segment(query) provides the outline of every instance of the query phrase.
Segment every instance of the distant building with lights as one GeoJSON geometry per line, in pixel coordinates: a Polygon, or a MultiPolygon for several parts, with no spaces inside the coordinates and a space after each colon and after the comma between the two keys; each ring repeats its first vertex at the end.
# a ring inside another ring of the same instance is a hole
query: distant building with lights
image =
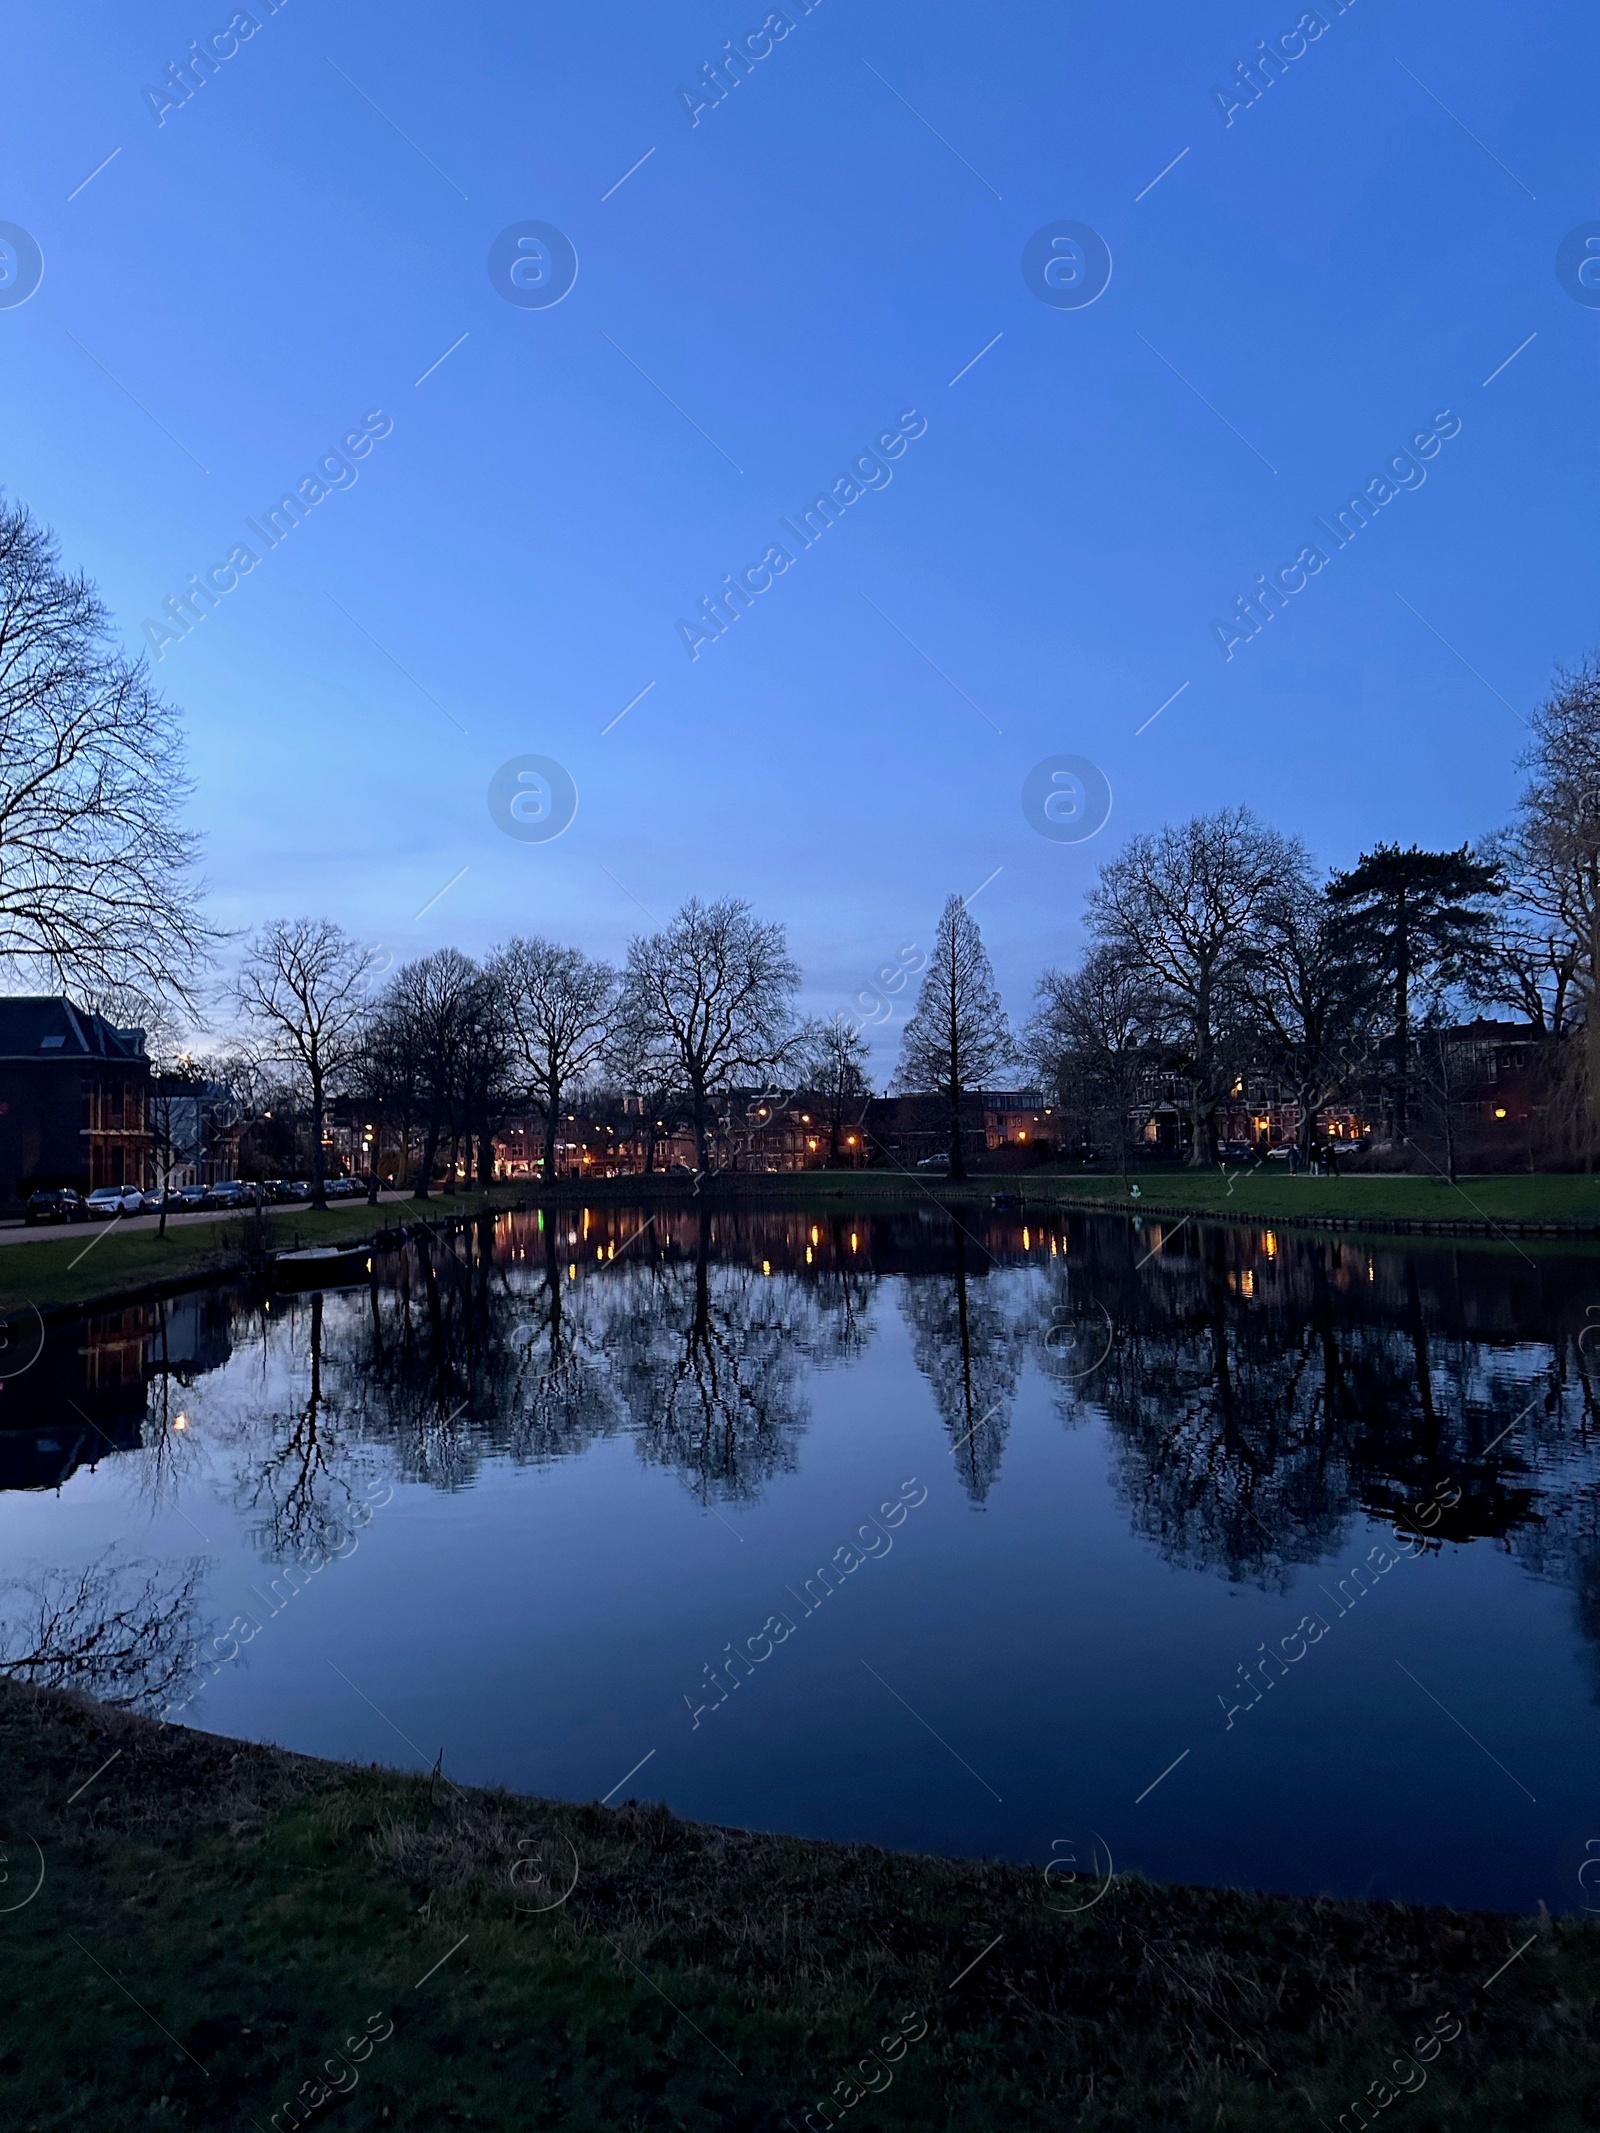
{"type": "Polygon", "coordinates": [[[150,1160],[148,1105],[150,1067],[142,1029],[122,1029],[63,996],[0,996],[0,1201],[13,1204],[40,1187],[68,1186],[85,1193],[103,1186],[147,1184],[150,1160]]]}

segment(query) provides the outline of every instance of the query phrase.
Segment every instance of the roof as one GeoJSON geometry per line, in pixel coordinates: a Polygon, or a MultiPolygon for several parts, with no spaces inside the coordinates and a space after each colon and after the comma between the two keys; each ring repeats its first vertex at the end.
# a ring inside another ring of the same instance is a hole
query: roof
{"type": "Polygon", "coordinates": [[[64,996],[0,996],[0,1060],[68,1058],[115,1061],[147,1065],[143,1030],[119,1030],[99,1014],[78,1007],[64,996]]]}
{"type": "Polygon", "coordinates": [[[1519,1023],[1480,1017],[1468,1023],[1445,1028],[1437,1033],[1450,1041],[1488,1041],[1533,1043],[1541,1041],[1542,1034],[1532,1023],[1519,1023]]]}

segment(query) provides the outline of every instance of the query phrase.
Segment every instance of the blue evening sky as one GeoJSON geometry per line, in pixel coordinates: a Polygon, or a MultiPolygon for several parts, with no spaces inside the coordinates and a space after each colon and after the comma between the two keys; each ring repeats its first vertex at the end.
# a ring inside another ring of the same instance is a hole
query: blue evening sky
{"type": "Polygon", "coordinates": [[[227,925],[322,911],[398,956],[539,929],[609,954],[689,895],[741,894],[788,925],[813,1011],[846,1010],[875,967],[929,934],[943,896],[970,890],[1015,1020],[1042,965],[1077,952],[1085,886],[1130,831],[1240,801],[1340,865],[1379,837],[1455,844],[1504,818],[1524,725],[1556,667],[1594,644],[1597,313],[1557,282],[1561,238],[1600,211],[1590,110],[1600,39],[1593,8],[1347,0],[1265,94],[1225,123],[1212,92],[1305,12],[1290,1],[957,7],[940,0],[790,0],[791,31],[694,125],[678,92],[769,12],[758,0],[618,0],[608,8],[250,3],[258,29],[158,126],[144,90],[230,19],[228,0],[66,8],[19,0],[0,34],[8,106],[0,211],[43,248],[38,293],[0,315],[4,477],[101,586],[126,640],[241,540],[263,558],[154,669],[187,717],[216,916],[227,925]],[[1422,470],[1229,661],[1211,627],[1445,410],[1461,425],[1422,470]],[[1091,842],[1049,842],[1023,819],[1022,779],[1050,754],[1089,757],[1112,783],[1112,819],[1091,842]],[[489,779],[518,754],[553,756],[577,781],[578,815],[558,840],[513,841],[489,817],[489,779]],[[1039,302],[1020,267],[1032,233],[1064,219],[1098,230],[1114,258],[1109,288],[1084,309],[1039,302]],[[566,232],[580,272],[560,304],[523,309],[490,285],[490,245],[527,220],[566,232]],[[913,409],[927,427],[808,552],[778,527],[913,409]],[[245,528],[375,410],[394,425],[274,551],[245,528]],[[777,541],[797,560],[696,660],[676,625],[777,541]]]}

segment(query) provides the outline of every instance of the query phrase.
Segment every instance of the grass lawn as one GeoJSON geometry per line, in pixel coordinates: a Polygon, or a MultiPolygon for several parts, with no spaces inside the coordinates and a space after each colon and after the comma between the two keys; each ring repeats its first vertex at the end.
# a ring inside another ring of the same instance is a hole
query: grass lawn
{"type": "Polygon", "coordinates": [[[1407,2133],[1572,2133],[1595,2124],[1600,2085],[1600,1923],[1209,1891],[1116,1878],[1099,1901],[1030,1869],[817,1843],[681,1822],[660,1806],[578,1806],[454,1788],[448,1780],[312,1762],[0,1682],[0,1963],[0,2120],[11,2133],[103,2133],[103,2128],[287,2128],[291,2098],[350,2125],[394,2128],[765,2129],[824,2125],[816,2104],[859,2092],[851,2129],[1184,2128],[1329,2129],[1409,2053],[1407,2133]]]}
{"type": "MultiPolygon", "coordinates": [[[[0,1312],[13,1312],[30,1302],[43,1311],[134,1292],[167,1282],[192,1279],[238,1266],[256,1239],[256,1216],[242,1214],[214,1220],[171,1224],[164,1239],[152,1228],[126,1227],[116,1222],[62,1229],[40,1229],[0,1246],[0,1312]]],[[[526,1197],[526,1188],[500,1187],[488,1193],[436,1194],[427,1202],[391,1201],[372,1209],[363,1202],[337,1202],[321,1213],[305,1206],[268,1209],[264,1219],[269,1250],[364,1236],[380,1228],[515,1203],[526,1197]]]]}
{"type": "MultiPolygon", "coordinates": [[[[1238,1216],[1291,1218],[1296,1215],[1439,1221],[1577,1222],[1600,1225],[1600,1177],[1561,1174],[1469,1176],[1453,1187],[1444,1179],[1406,1175],[1367,1175],[1332,1179],[1286,1175],[1282,1165],[1272,1164],[1244,1172],[1166,1170],[1134,1173],[1142,1198],[1154,1204],[1238,1216]]],[[[1045,1171],[1020,1180],[989,1181],[1019,1186],[1028,1196],[1131,1206],[1129,1187],[1120,1175],[1093,1176],[1045,1171]]]]}
{"type": "MultiPolygon", "coordinates": [[[[1559,1222],[1600,1226],[1600,1177],[1527,1173],[1464,1177],[1460,1184],[1410,1175],[1372,1175],[1333,1179],[1288,1176],[1280,1164],[1264,1164],[1253,1170],[1136,1169],[1130,1176],[1048,1168],[979,1174],[955,1184],[936,1173],[915,1174],[884,1169],[775,1174],[725,1173],[713,1181],[706,1198],[715,1206],[726,1199],[822,1209],[842,1203],[863,1213],[896,1209],[912,1201],[986,1207],[995,1191],[1018,1193],[1030,1207],[1174,1208],[1244,1220],[1324,1216],[1438,1222],[1559,1222]],[[1141,1189],[1135,1201],[1129,1183],[1141,1189]]],[[[565,1204],[695,1203],[684,1179],[624,1178],[559,1184],[548,1197],[565,1204]]]]}

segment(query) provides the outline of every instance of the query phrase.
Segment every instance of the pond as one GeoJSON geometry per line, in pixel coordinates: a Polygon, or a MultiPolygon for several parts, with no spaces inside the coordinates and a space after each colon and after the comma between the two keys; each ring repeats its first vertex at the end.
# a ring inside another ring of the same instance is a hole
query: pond
{"type": "Polygon", "coordinates": [[[1600,1322],[1600,1261],[1582,1249],[1444,1247],[1111,1216],[844,1211],[557,1208],[497,1217],[379,1259],[369,1285],[305,1297],[216,1288],[51,1329],[35,1361],[14,1347],[0,1384],[5,1656],[214,1731],[334,1757],[387,1762],[568,1798],[658,1798],[695,1819],[930,1851],[1076,1863],[1081,1901],[1110,1868],[1176,1880],[1526,1910],[1600,1903],[1578,1874],[1600,1851],[1600,1439],[1586,1328],[1600,1322]]]}

